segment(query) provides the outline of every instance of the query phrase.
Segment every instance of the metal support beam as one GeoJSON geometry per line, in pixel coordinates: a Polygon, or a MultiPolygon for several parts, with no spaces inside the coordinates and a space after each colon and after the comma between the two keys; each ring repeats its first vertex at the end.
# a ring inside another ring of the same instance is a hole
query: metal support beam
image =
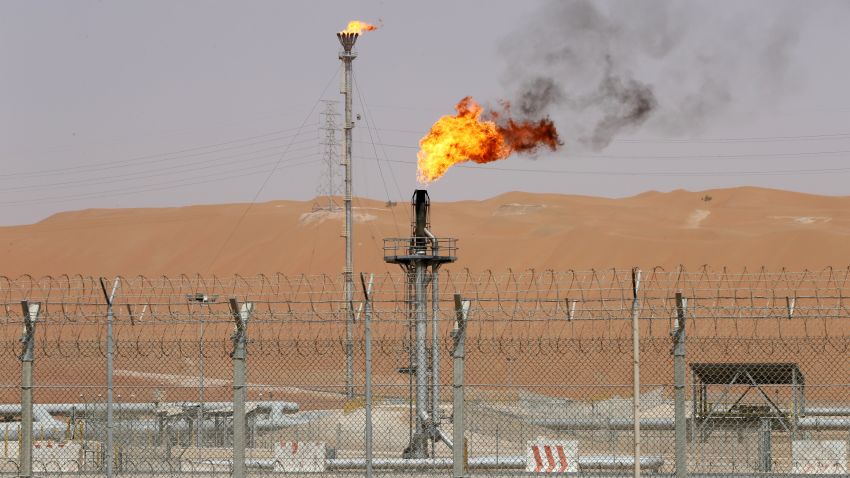
{"type": "Polygon", "coordinates": [[[114,405],[113,396],[113,363],[114,359],[113,340],[113,303],[116,291],[119,285],[120,279],[116,278],[110,294],[107,290],[105,278],[100,277],[100,282],[107,305],[106,359],[107,405],[107,426],[106,430],[107,434],[105,455],[106,465],[106,474],[107,478],[112,478],[114,465],[114,426],[113,409],[114,405]]]}
{"type": "Polygon", "coordinates": [[[246,438],[246,415],[245,411],[246,391],[246,362],[247,328],[249,319],[253,309],[253,303],[247,302],[240,305],[236,298],[230,298],[229,302],[231,314],[235,324],[235,329],[232,337],[233,343],[233,350],[231,354],[233,365],[233,451],[232,478],[245,478],[246,474],[245,458],[246,438]]]}
{"type": "Polygon", "coordinates": [[[432,265],[431,284],[432,327],[431,368],[432,395],[431,400],[431,419],[435,428],[440,427],[440,361],[439,328],[439,282],[438,278],[439,274],[439,264],[432,265]]]}
{"type": "Polygon", "coordinates": [[[372,342],[371,319],[372,311],[371,296],[374,274],[370,274],[367,282],[365,278],[365,273],[361,273],[360,275],[364,296],[364,329],[365,351],[365,434],[366,458],[366,478],[372,478],[373,472],[372,401],[372,342]]]}
{"type": "Polygon", "coordinates": [[[32,453],[33,445],[32,441],[33,429],[33,381],[34,341],[35,327],[41,307],[41,303],[31,303],[25,300],[21,302],[23,317],[22,351],[20,358],[22,365],[21,392],[21,420],[19,454],[20,477],[27,478],[32,477],[32,453]]]}
{"type": "Polygon", "coordinates": [[[462,300],[460,294],[455,294],[454,299],[456,319],[455,329],[453,333],[454,344],[453,349],[453,446],[452,450],[453,462],[453,478],[465,478],[467,471],[466,460],[467,448],[465,438],[465,417],[464,408],[465,404],[464,391],[464,374],[465,352],[464,348],[466,328],[470,306],[470,300],[462,300]]]}
{"type": "Polygon", "coordinates": [[[415,429],[410,451],[410,458],[425,458],[428,439],[426,432],[427,423],[423,417],[427,417],[428,385],[427,381],[428,375],[426,356],[426,340],[427,336],[426,327],[427,316],[425,290],[425,272],[426,266],[421,262],[416,262],[415,267],[415,277],[414,281],[415,295],[414,349],[415,353],[415,429]]]}
{"type": "Polygon", "coordinates": [[[633,474],[634,478],[640,478],[640,465],[641,447],[640,424],[641,413],[640,404],[640,347],[639,326],[640,304],[638,293],[640,285],[641,272],[639,268],[633,268],[632,273],[633,298],[632,309],[632,327],[633,349],[633,409],[634,427],[633,434],[634,458],[635,456],[633,474]]]}
{"type": "Polygon", "coordinates": [[[685,478],[687,474],[687,442],[686,438],[687,428],[685,413],[685,369],[686,365],[685,352],[685,328],[686,322],[687,300],[681,293],[676,292],[676,306],[677,314],[676,327],[673,333],[674,382],[675,396],[675,472],[677,478],[685,478]]]}

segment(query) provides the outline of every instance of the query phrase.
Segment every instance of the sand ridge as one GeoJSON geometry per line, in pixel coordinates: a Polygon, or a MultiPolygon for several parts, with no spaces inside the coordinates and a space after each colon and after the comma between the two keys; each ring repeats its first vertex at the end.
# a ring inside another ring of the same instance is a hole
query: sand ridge
{"type": "MultiPolygon", "coordinates": [[[[771,269],[818,269],[828,266],[842,267],[850,264],[850,197],[821,196],[761,188],[745,187],[704,191],[648,192],[620,199],[567,195],[514,192],[479,201],[444,202],[432,193],[432,231],[439,236],[459,238],[458,262],[447,267],[457,270],[587,269],[631,266],[675,268],[680,263],[692,269],[706,264],[736,269],[766,266],[771,269]],[[713,198],[709,205],[701,199],[708,194],[713,198]]],[[[94,209],[59,213],[35,224],[0,228],[0,276],[77,274],[107,275],[244,274],[271,273],[300,274],[341,274],[343,261],[342,213],[313,210],[313,201],[274,201],[256,204],[245,213],[246,204],[232,204],[140,209],[94,209]]],[[[380,272],[398,270],[383,261],[383,238],[408,236],[410,229],[408,203],[389,208],[379,201],[358,198],[354,229],[355,271],[380,272]]]]}

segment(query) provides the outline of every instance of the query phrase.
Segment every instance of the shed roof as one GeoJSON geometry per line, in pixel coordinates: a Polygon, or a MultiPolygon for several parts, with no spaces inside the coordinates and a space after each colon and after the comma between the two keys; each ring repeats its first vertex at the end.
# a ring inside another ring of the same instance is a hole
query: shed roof
{"type": "Polygon", "coordinates": [[[752,385],[750,378],[758,385],[767,385],[794,384],[796,379],[796,383],[802,385],[804,381],[804,377],[796,363],[692,363],[691,367],[697,378],[704,384],[739,384],[752,385]]]}

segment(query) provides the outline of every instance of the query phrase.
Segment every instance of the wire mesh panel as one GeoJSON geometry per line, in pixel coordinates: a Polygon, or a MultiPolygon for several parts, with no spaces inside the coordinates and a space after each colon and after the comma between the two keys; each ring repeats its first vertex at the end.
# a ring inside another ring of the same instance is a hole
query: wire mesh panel
{"type": "Polygon", "coordinates": [[[846,473],[850,432],[850,314],[845,306],[848,271],[795,272],[645,271],[636,302],[631,270],[489,273],[441,272],[437,305],[428,302],[426,336],[417,338],[408,276],[391,274],[374,277],[369,311],[359,290],[353,316],[347,316],[340,278],[325,276],[119,278],[112,306],[112,351],[108,346],[108,293],[115,281],[88,277],[0,278],[0,411],[3,439],[0,474],[16,477],[30,461],[33,475],[140,476],[240,476],[234,446],[244,453],[244,476],[364,475],[369,461],[377,475],[451,475],[455,456],[460,456],[468,476],[542,475],[556,473],[631,475],[637,460],[643,474],[674,475],[680,450],[688,473],[724,475],[846,473]],[[32,343],[32,426],[25,415],[26,367],[22,347],[25,313],[21,301],[39,305],[32,343]],[[462,379],[455,374],[456,293],[470,302],[465,333],[462,379]],[[684,378],[678,385],[674,379],[674,330],[682,331],[684,378]],[[465,396],[462,443],[453,438],[459,414],[452,401],[460,383],[465,396]],[[371,402],[366,403],[366,349],[371,353],[371,402]],[[354,376],[350,384],[345,369],[347,350],[353,350],[354,376]],[[634,361],[639,360],[640,394],[634,395],[634,361]],[[633,317],[638,317],[638,356],[633,350],[633,317]],[[353,343],[347,347],[346,322],[354,321],[353,343]],[[688,299],[685,308],[677,309],[676,292],[688,299]],[[640,428],[640,455],[635,455],[635,429],[640,428]],[[364,325],[368,313],[372,340],[367,342],[364,325]],[[417,367],[424,363],[424,382],[417,382],[417,367]],[[30,430],[29,458],[21,451],[30,430]],[[371,419],[371,453],[365,427],[371,419]],[[247,352],[240,363],[239,336],[247,352]],[[683,393],[677,418],[676,390],[683,393]],[[678,441],[677,424],[686,432],[678,441]]]}

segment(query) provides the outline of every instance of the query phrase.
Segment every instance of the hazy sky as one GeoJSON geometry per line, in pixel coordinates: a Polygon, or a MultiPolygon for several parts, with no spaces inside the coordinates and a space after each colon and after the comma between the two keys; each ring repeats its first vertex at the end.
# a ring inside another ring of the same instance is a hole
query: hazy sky
{"type": "Polygon", "coordinates": [[[621,197],[648,190],[699,189],[751,185],[846,196],[850,190],[850,3],[843,1],[648,2],[449,1],[239,1],[8,1],[0,2],[0,104],[0,225],[32,223],[58,211],[87,208],[145,207],[312,198],[316,193],[322,162],[320,100],[339,100],[339,46],[335,34],[350,18],[383,23],[382,29],[361,36],[354,65],[357,84],[356,112],[362,116],[355,130],[355,193],[359,196],[406,201],[416,186],[414,162],[419,138],[440,115],[451,113],[454,103],[468,94],[485,103],[518,98],[527,82],[543,76],[561,88],[562,98],[544,108],[562,130],[565,143],[561,151],[531,159],[516,157],[487,165],[453,169],[430,188],[433,201],[488,197],[515,190],[621,197]],[[628,113],[627,95],[598,97],[599,72],[607,67],[621,85],[633,83],[652,90],[657,107],[645,119],[617,129],[608,147],[588,147],[587,136],[604,117],[628,113]]]}

